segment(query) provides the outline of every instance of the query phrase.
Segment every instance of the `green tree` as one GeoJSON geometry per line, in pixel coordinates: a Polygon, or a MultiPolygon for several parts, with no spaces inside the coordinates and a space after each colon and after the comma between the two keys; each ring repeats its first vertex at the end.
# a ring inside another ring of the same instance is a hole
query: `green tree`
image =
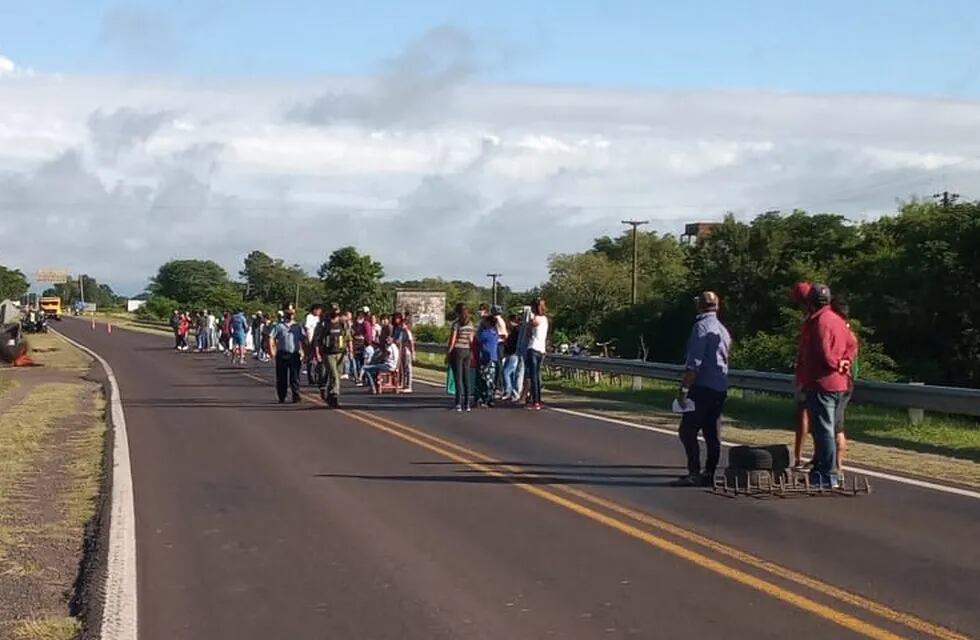
{"type": "Polygon", "coordinates": [[[895,359],[904,377],[929,383],[980,386],[980,225],[980,202],[966,202],[947,207],[931,203],[912,202],[902,207],[898,215],[861,225],[858,249],[848,260],[838,265],[835,278],[848,295],[852,315],[873,332],[887,354],[895,359]]]}
{"type": "Polygon", "coordinates": [[[352,245],[335,250],[317,272],[322,281],[327,301],[339,303],[343,308],[352,309],[367,305],[374,309],[382,306],[384,299],[381,287],[381,279],[384,275],[383,266],[368,255],[361,255],[352,245]]]}
{"type": "Polygon", "coordinates": [[[7,299],[18,300],[28,293],[30,285],[26,277],[20,270],[12,269],[0,265],[0,300],[7,299]]]}
{"type": "MultiPolygon", "coordinates": [[[[638,232],[637,237],[638,271],[638,300],[642,302],[658,299],[662,300],[674,297],[684,287],[688,270],[686,265],[684,249],[673,235],[660,236],[657,232],[638,232]]],[[[632,233],[628,231],[616,238],[605,236],[595,239],[592,252],[604,255],[613,261],[631,270],[633,253],[632,233]]]]}
{"type": "Polygon", "coordinates": [[[569,336],[593,336],[606,315],[626,304],[629,298],[630,282],[626,267],[601,253],[588,252],[581,254],[562,254],[552,256],[549,260],[549,280],[542,288],[542,294],[554,314],[556,327],[562,329],[569,336]]]}
{"type": "Polygon", "coordinates": [[[215,262],[208,260],[173,260],[161,266],[157,274],[151,281],[148,290],[155,296],[162,296],[176,302],[185,308],[208,307],[216,310],[230,308],[241,305],[242,299],[241,287],[230,281],[226,271],[215,262]]]}
{"type": "Polygon", "coordinates": [[[310,277],[299,265],[286,265],[284,260],[273,258],[263,252],[257,250],[251,252],[244,260],[244,267],[238,274],[244,279],[246,287],[246,300],[265,303],[269,306],[278,306],[295,301],[298,295],[301,308],[309,306],[320,289],[318,280],[312,282],[310,277]]]}

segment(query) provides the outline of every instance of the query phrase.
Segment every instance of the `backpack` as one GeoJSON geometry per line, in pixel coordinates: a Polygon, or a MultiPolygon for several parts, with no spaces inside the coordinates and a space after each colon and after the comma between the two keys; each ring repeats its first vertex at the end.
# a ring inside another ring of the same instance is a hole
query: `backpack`
{"type": "Polygon", "coordinates": [[[321,343],[325,352],[336,354],[345,352],[348,345],[349,335],[343,322],[335,322],[328,320],[320,323],[321,327],[319,329],[321,343]]]}

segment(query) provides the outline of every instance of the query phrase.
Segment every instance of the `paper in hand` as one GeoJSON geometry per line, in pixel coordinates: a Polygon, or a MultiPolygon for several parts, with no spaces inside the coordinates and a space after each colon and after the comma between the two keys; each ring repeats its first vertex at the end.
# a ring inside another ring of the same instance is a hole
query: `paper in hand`
{"type": "Polygon", "coordinates": [[[684,403],[682,404],[675,398],[672,404],[672,411],[675,413],[684,413],[693,412],[695,409],[695,405],[693,401],[689,398],[685,399],[684,403]]]}

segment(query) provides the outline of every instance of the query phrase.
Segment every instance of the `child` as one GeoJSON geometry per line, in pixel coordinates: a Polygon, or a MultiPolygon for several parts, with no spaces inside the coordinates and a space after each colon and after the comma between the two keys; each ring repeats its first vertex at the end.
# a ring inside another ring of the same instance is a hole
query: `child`
{"type": "Polygon", "coordinates": [[[375,348],[373,343],[366,341],[361,355],[362,357],[356,380],[356,386],[363,386],[364,382],[363,381],[365,367],[372,364],[375,354],[375,348]]]}
{"type": "Polygon", "coordinates": [[[365,365],[364,372],[367,378],[371,393],[378,393],[377,376],[383,371],[396,371],[398,366],[399,358],[399,349],[390,336],[385,339],[385,348],[378,351],[382,362],[369,364],[365,365]]]}
{"type": "Polygon", "coordinates": [[[481,320],[477,336],[477,342],[479,350],[478,356],[479,360],[477,383],[477,399],[481,406],[493,407],[494,403],[497,373],[499,337],[496,320],[493,316],[488,315],[481,320]]]}

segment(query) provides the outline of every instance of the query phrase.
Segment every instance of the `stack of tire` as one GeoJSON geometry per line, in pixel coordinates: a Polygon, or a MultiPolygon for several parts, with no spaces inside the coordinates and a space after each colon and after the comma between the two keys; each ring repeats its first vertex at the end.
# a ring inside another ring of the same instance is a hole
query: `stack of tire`
{"type": "Polygon", "coordinates": [[[731,486],[737,482],[740,487],[755,486],[764,486],[777,480],[781,476],[785,475],[790,465],[790,455],[789,448],[785,445],[769,445],[767,446],[737,446],[730,449],[728,455],[728,466],[726,470],[726,479],[731,486]]]}

